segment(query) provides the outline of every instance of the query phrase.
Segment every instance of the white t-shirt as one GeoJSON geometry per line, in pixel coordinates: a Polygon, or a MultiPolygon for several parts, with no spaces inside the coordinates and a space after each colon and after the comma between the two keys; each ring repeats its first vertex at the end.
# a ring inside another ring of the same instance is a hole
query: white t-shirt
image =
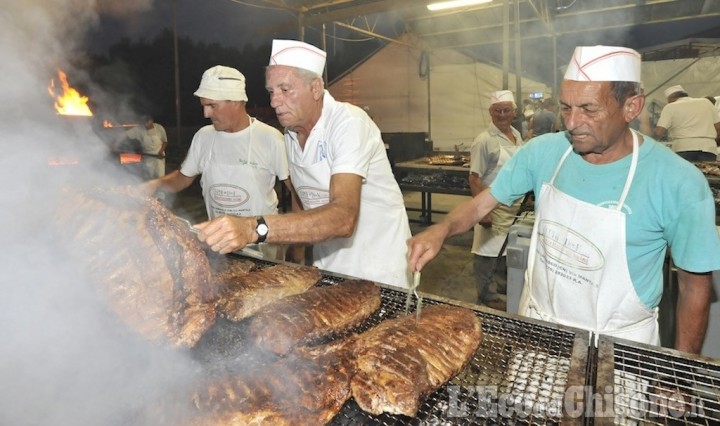
{"type": "Polygon", "coordinates": [[[351,104],[337,101],[325,90],[321,117],[313,128],[303,150],[300,146],[295,132],[286,130],[285,134],[293,184],[305,209],[320,207],[329,202],[329,183],[332,175],[340,173],[356,174],[363,178],[359,216],[354,234],[348,238],[339,238],[316,244],[313,248],[314,264],[321,269],[401,287],[408,287],[407,242],[411,235],[402,194],[392,172],[380,131],[364,110],[351,104]]]}
{"type": "Polygon", "coordinates": [[[673,150],[677,152],[688,151],[701,151],[716,152],[715,139],[717,135],[714,124],[720,121],[717,112],[711,103],[706,98],[698,98],[682,97],[664,107],[656,126],[668,129],[668,139],[673,142],[673,150]]]}
{"type": "Polygon", "coordinates": [[[167,136],[164,127],[154,122],[154,127],[148,130],[143,124],[137,126],[130,129],[126,132],[126,136],[130,139],[133,139],[139,141],[141,145],[143,153],[154,154],[158,154],[164,142],[167,142],[167,136]]]}
{"type": "Polygon", "coordinates": [[[186,157],[180,168],[180,172],[185,176],[192,177],[199,175],[214,164],[231,166],[238,165],[249,165],[254,168],[256,180],[253,186],[258,187],[259,193],[264,194],[266,210],[251,212],[256,215],[275,213],[277,209],[277,196],[274,190],[276,179],[285,180],[289,177],[288,163],[282,134],[276,129],[255,119],[251,119],[251,125],[239,132],[217,132],[211,124],[200,129],[194,136],[186,157]]]}

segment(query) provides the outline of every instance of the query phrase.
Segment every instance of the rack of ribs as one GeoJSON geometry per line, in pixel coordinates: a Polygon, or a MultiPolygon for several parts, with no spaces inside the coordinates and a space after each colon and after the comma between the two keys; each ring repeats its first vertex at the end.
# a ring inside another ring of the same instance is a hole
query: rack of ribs
{"type": "Polygon", "coordinates": [[[339,341],[330,344],[296,351],[281,359],[253,372],[222,378],[216,378],[203,385],[192,399],[198,412],[188,423],[195,426],[242,425],[323,425],[336,416],[350,396],[351,358],[350,341],[339,341]]]}
{"type": "Polygon", "coordinates": [[[211,284],[209,263],[199,241],[178,221],[176,216],[155,199],[140,195],[129,188],[101,188],[82,191],[68,190],[59,209],[54,212],[55,219],[63,223],[58,239],[74,257],[92,280],[102,298],[119,318],[144,337],[152,341],[165,341],[178,346],[192,347],[215,322],[216,316],[214,305],[217,293],[211,284]]]}
{"type": "Polygon", "coordinates": [[[416,321],[415,314],[407,315],[384,321],[358,336],[355,343],[355,373],[351,381],[352,396],[363,410],[376,415],[386,412],[414,417],[423,399],[451,379],[466,366],[479,346],[482,338],[480,319],[469,309],[448,305],[432,305],[423,308],[421,317],[416,321]]]}
{"type": "Polygon", "coordinates": [[[304,292],[317,283],[321,277],[321,271],[315,267],[286,264],[277,264],[259,270],[253,271],[227,282],[227,287],[223,290],[217,303],[218,310],[221,315],[232,321],[240,321],[254,314],[271,303],[288,296],[304,292]]]}
{"type": "Polygon", "coordinates": [[[372,282],[364,280],[348,280],[336,285],[323,287],[315,287],[303,293],[287,297],[269,305],[250,319],[248,334],[258,347],[282,356],[298,345],[310,343],[320,338],[350,329],[360,324],[379,308],[381,303],[380,288],[372,282]]]}

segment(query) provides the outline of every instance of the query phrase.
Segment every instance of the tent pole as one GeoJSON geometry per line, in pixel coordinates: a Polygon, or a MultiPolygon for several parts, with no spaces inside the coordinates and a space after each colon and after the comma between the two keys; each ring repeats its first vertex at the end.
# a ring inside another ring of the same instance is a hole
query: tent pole
{"type": "Polygon", "coordinates": [[[522,94],[522,63],[521,56],[522,48],[520,24],[520,9],[519,0],[515,0],[515,18],[514,22],[515,26],[515,64],[516,86],[516,104],[519,106],[523,105],[522,102],[523,97],[522,94]]]}

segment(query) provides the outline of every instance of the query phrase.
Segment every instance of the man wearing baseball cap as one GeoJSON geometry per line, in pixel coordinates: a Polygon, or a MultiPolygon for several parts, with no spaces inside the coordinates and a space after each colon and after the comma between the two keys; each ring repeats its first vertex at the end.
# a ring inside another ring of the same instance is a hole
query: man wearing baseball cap
{"type": "Polygon", "coordinates": [[[675,85],[664,90],[664,94],[667,99],[668,103],[662,110],[655,129],[655,138],[662,138],[667,134],[669,139],[672,143],[672,150],[690,162],[715,161],[717,157],[717,142],[720,131],[720,116],[714,106],[704,98],[695,98],[689,97],[687,91],[680,85],[675,85]]]}
{"type": "MultiPolygon", "coordinates": [[[[510,206],[500,205],[474,225],[474,235],[472,247],[474,272],[477,288],[477,303],[504,310],[506,304],[505,297],[507,285],[506,270],[505,241],[510,227],[522,201],[519,199],[510,206]]],[[[476,137],[470,151],[470,161],[469,184],[472,195],[477,195],[491,184],[502,167],[523,143],[520,132],[511,125],[517,113],[517,109],[513,93],[508,90],[493,91],[489,97],[490,105],[488,109],[492,121],[488,128],[476,137]]]]}
{"type": "Polygon", "coordinates": [[[410,239],[410,261],[412,269],[419,270],[437,254],[445,238],[466,231],[499,204],[509,205],[529,190],[534,191],[536,198],[535,224],[532,233],[525,284],[520,302],[521,315],[649,344],[659,344],[657,309],[663,290],[663,266],[668,245],[678,271],[679,289],[675,349],[698,354],[702,347],[707,326],[712,280],[711,271],[720,269],[720,239],[715,224],[714,200],[707,181],[697,168],[651,138],[632,131],[628,125],[642,112],[645,99],[641,90],[640,55],[629,48],[606,46],[576,47],[561,85],[560,96],[561,113],[567,131],[542,135],[529,141],[503,166],[490,188],[457,207],[442,221],[410,239]]]}
{"type": "MultiPolygon", "coordinates": [[[[289,178],[287,157],[281,133],[276,129],[249,116],[246,110],[247,95],[245,89],[245,77],[236,69],[218,64],[204,72],[199,86],[194,95],[198,97],[205,117],[211,120],[212,124],[203,127],[194,136],[186,157],[178,170],[148,184],[150,190],[177,192],[189,187],[199,175],[208,218],[213,219],[227,215],[252,217],[269,214],[277,214],[278,199],[275,189],[276,179],[281,180],[293,194],[289,178]]],[[[281,247],[262,245],[258,248],[268,257],[274,259],[283,257],[281,247]]]]}
{"type": "Polygon", "coordinates": [[[411,234],[402,194],[392,172],[379,129],[362,108],[335,100],[325,88],[322,77],[326,56],[325,52],[310,44],[293,40],[274,40],[270,60],[266,72],[266,87],[270,95],[270,102],[285,130],[285,141],[290,163],[291,177],[303,210],[283,215],[265,216],[262,221],[228,218],[211,222],[200,235],[208,244],[222,253],[232,251],[261,239],[271,242],[312,244],[313,265],[325,270],[400,287],[408,287],[407,240],[411,234]]]}

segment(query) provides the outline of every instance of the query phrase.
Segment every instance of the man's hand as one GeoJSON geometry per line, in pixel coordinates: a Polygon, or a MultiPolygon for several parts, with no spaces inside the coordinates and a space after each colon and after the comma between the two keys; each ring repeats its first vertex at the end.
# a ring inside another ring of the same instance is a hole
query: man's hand
{"type": "Polygon", "coordinates": [[[408,259],[411,271],[421,271],[424,266],[431,260],[437,256],[448,234],[448,228],[443,223],[439,223],[428,228],[422,232],[408,240],[408,259]]]}
{"type": "Polygon", "coordinates": [[[490,214],[489,214],[484,217],[478,222],[483,228],[491,228],[492,226],[492,219],[490,214]]]}
{"type": "Polygon", "coordinates": [[[223,215],[210,221],[199,223],[194,226],[200,231],[198,235],[200,241],[206,243],[210,249],[221,254],[227,254],[243,248],[247,245],[253,243],[257,240],[258,236],[255,230],[257,225],[257,221],[255,217],[243,217],[223,215]]]}

